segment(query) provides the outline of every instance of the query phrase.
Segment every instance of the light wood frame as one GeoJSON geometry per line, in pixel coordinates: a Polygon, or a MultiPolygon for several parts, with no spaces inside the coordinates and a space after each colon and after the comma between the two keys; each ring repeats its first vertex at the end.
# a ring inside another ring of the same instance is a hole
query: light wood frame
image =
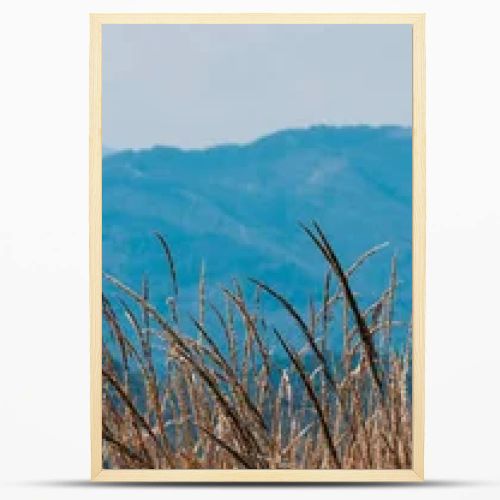
{"type": "Polygon", "coordinates": [[[425,14],[236,14],[90,14],[90,169],[89,176],[90,198],[90,316],[91,426],[91,479],[95,481],[120,482],[152,481],[175,482],[348,482],[416,482],[424,480],[424,330],[425,296],[425,38],[425,14]],[[411,24],[413,28],[413,187],[413,270],[413,347],[413,468],[408,470],[195,470],[188,469],[166,470],[105,470],[102,466],[102,396],[101,364],[102,346],[101,296],[102,284],[102,102],[101,68],[102,64],[102,29],[103,24],[411,24]]]}

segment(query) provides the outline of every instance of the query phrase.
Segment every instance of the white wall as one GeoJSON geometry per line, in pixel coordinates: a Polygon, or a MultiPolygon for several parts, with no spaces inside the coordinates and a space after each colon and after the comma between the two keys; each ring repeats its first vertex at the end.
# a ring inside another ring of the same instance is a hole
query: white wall
{"type": "MultiPolygon", "coordinates": [[[[0,32],[0,125],[1,129],[0,184],[0,382],[0,470],[8,498],[71,498],[188,495],[189,491],[120,489],[79,484],[89,477],[89,434],[87,174],[88,86],[88,11],[279,11],[285,3],[271,0],[198,2],[192,1],[25,1],[3,3],[0,32]]],[[[398,488],[315,489],[313,494],[321,498],[337,494],[345,498],[388,498],[432,496],[447,498],[499,498],[498,486],[489,482],[499,478],[499,366],[500,332],[498,324],[500,269],[500,248],[499,77],[498,50],[500,46],[499,23],[494,1],[457,2],[395,1],[286,1],[288,11],[423,11],[427,13],[428,128],[428,215],[426,475],[432,483],[403,491],[398,488]]],[[[262,494],[257,489],[197,491],[193,493],[213,498],[248,497],[262,494]]],[[[308,493],[302,490],[272,491],[296,498],[308,493]]]]}

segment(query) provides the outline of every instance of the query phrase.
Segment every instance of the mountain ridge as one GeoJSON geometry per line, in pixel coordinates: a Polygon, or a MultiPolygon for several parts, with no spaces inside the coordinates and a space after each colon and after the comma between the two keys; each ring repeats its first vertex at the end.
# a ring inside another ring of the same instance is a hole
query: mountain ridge
{"type": "MultiPolygon", "coordinates": [[[[284,129],[242,145],[233,144],[190,150],[161,146],[140,150],[124,150],[103,158],[103,269],[136,288],[140,287],[143,272],[150,274],[153,294],[165,298],[170,294],[168,277],[162,253],[151,232],[158,231],[165,235],[176,260],[184,307],[196,312],[196,293],[201,261],[206,263],[208,284],[215,300],[221,284],[227,286],[235,276],[243,281],[249,275],[262,279],[286,295],[302,310],[306,309],[310,294],[319,295],[326,266],[320,254],[296,223],[318,220],[346,267],[368,248],[388,240],[392,251],[385,250],[368,262],[353,280],[363,305],[368,305],[388,284],[391,253],[398,252],[401,283],[396,314],[407,320],[411,310],[411,128],[395,126],[331,126],[321,125],[301,129],[284,129]]],[[[271,316],[279,319],[277,304],[267,303],[271,316]]],[[[113,294],[107,284],[105,291],[113,294]]]]}
{"type": "Polygon", "coordinates": [[[295,127],[280,129],[260,135],[254,139],[248,141],[238,142],[230,142],[216,143],[212,145],[200,147],[185,147],[167,144],[154,144],[150,146],[135,148],[118,148],[102,145],[103,156],[109,156],[124,153],[138,153],[145,152],[157,149],[168,150],[185,153],[194,153],[205,152],[209,150],[228,149],[241,149],[253,146],[262,142],[271,141],[284,136],[328,130],[332,131],[344,129],[375,130],[381,129],[398,131],[404,133],[412,134],[412,126],[394,125],[385,124],[381,125],[361,124],[343,125],[315,124],[304,127],[295,127]]]}

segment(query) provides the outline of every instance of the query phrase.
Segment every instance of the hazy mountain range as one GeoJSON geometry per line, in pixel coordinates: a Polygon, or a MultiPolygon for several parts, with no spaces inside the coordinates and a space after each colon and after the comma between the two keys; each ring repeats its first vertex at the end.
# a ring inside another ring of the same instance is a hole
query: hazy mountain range
{"type": "MultiPolygon", "coordinates": [[[[411,309],[411,212],[412,149],[411,128],[358,126],[346,127],[316,126],[306,129],[293,129],[277,132],[245,145],[224,145],[202,150],[187,150],[160,146],[142,150],[113,151],[106,148],[103,158],[103,269],[138,290],[144,271],[150,276],[153,297],[158,306],[165,308],[165,298],[172,294],[164,256],[152,233],[158,231],[165,235],[175,259],[180,289],[181,307],[197,314],[196,298],[201,262],[205,262],[208,296],[218,301],[220,284],[230,285],[233,276],[245,281],[248,276],[258,277],[284,294],[305,313],[310,294],[320,298],[326,266],[319,252],[300,228],[298,222],[318,221],[330,239],[344,266],[348,266],[361,254],[372,246],[388,241],[389,245],[362,268],[354,280],[354,287],[363,305],[369,305],[388,285],[391,255],[397,253],[400,284],[396,314],[400,318],[408,321],[411,309]]],[[[269,299],[263,305],[271,318],[282,322],[278,305],[269,299]]],[[[105,283],[105,291],[112,294],[112,289],[105,283]]],[[[249,294],[253,289],[246,285],[249,294]]]]}

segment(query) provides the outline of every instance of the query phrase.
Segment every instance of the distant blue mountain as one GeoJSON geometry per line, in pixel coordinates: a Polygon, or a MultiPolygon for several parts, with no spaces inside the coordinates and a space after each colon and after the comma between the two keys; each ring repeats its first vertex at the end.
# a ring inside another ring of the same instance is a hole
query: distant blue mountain
{"type": "MultiPolygon", "coordinates": [[[[164,256],[152,233],[157,230],[164,235],[174,254],[180,288],[181,308],[197,313],[196,297],[201,261],[205,263],[208,295],[217,301],[220,294],[219,285],[230,285],[233,276],[245,282],[248,276],[257,277],[280,291],[305,313],[310,295],[320,298],[326,265],[319,252],[298,225],[298,220],[307,223],[316,219],[326,233],[345,267],[372,246],[387,241],[390,245],[365,264],[352,282],[363,306],[370,303],[388,286],[391,256],[396,252],[398,259],[398,276],[401,281],[397,299],[396,316],[407,321],[411,315],[412,175],[412,138],[410,128],[354,126],[349,127],[315,126],[310,128],[280,131],[245,145],[224,145],[202,150],[186,150],[160,146],[145,150],[116,152],[103,157],[103,270],[114,275],[137,290],[144,272],[151,280],[152,295],[160,308],[166,309],[164,299],[172,293],[164,256]]],[[[269,299],[264,305],[269,317],[283,322],[279,306],[269,299]]],[[[105,283],[104,290],[113,296],[113,290],[105,283]]]]}

